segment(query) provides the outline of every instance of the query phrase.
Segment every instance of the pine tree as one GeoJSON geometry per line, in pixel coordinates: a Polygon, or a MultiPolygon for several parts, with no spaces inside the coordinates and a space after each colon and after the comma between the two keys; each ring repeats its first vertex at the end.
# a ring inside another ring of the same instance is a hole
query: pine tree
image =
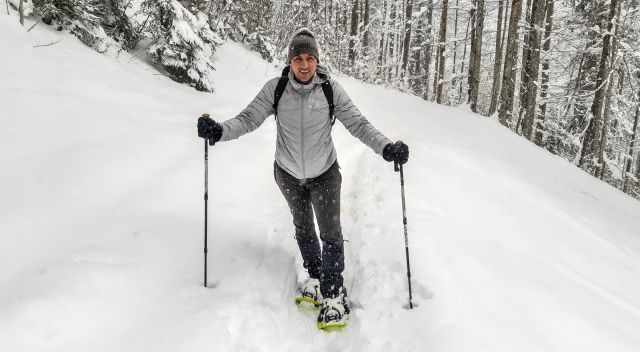
{"type": "Polygon", "coordinates": [[[139,39],[132,23],[126,13],[127,7],[132,3],[128,0],[104,0],[99,9],[101,21],[101,25],[109,36],[122,44],[125,49],[129,50],[134,49],[137,44],[139,39]]]}
{"type": "Polygon", "coordinates": [[[38,15],[42,17],[43,22],[50,25],[56,24],[60,30],[67,30],[88,46],[100,52],[104,52],[108,50],[110,46],[110,39],[101,25],[101,19],[103,2],[99,0],[34,0],[34,7],[38,15]]]}
{"type": "Polygon", "coordinates": [[[195,2],[191,6],[197,11],[201,8],[206,10],[209,14],[210,21],[219,24],[219,29],[212,25],[212,30],[219,32],[225,37],[244,44],[248,46],[251,50],[258,52],[266,61],[273,62],[276,47],[273,40],[274,32],[271,28],[273,12],[272,4],[272,0],[240,0],[230,1],[224,0],[216,6],[209,4],[208,6],[204,0],[192,0],[195,2]]]}
{"type": "Polygon", "coordinates": [[[163,67],[172,79],[178,82],[187,83],[199,90],[212,92],[214,88],[212,76],[213,70],[212,57],[216,47],[220,42],[218,36],[211,31],[205,15],[201,13],[195,15],[186,9],[176,0],[145,0],[141,5],[142,11],[150,18],[148,32],[154,41],[152,45],[148,48],[148,52],[155,63],[163,67]]]}

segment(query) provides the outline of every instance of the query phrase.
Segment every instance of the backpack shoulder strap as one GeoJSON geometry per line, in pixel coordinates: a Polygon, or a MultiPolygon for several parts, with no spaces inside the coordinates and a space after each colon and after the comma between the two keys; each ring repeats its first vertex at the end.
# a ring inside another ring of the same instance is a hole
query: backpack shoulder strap
{"type": "MultiPolygon", "coordinates": [[[[274,114],[277,121],[278,105],[281,98],[283,94],[287,84],[289,80],[288,76],[290,71],[290,66],[286,66],[283,70],[280,78],[277,84],[274,95],[274,102],[273,104],[274,114]]],[[[327,78],[321,85],[324,94],[327,101],[329,105],[329,116],[332,127],[335,122],[335,116],[334,114],[335,108],[333,96],[333,89],[330,82],[327,78]]]]}
{"type": "Polygon", "coordinates": [[[333,126],[335,122],[335,117],[334,112],[335,108],[333,96],[333,90],[330,82],[327,78],[327,80],[321,84],[322,89],[326,99],[329,105],[329,116],[331,124],[331,126],[333,126]]]}
{"type": "Polygon", "coordinates": [[[280,78],[277,84],[274,95],[274,101],[273,106],[275,118],[277,119],[278,109],[278,105],[281,98],[288,82],[289,66],[286,66],[283,70],[280,78]]]}

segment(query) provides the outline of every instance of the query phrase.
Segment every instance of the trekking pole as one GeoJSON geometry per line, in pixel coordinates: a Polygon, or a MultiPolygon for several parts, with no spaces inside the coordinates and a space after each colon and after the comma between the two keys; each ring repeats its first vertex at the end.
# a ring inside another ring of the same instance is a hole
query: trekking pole
{"type": "Polygon", "coordinates": [[[204,182],[204,287],[207,287],[207,271],[208,237],[208,174],[208,139],[204,139],[204,165],[205,169],[204,182]]]}
{"type": "Polygon", "coordinates": [[[407,270],[407,274],[409,294],[409,308],[413,310],[412,293],[411,276],[409,255],[408,238],[407,226],[406,207],[405,198],[404,181],[403,168],[401,163],[394,162],[394,168],[395,172],[400,172],[401,188],[402,203],[403,217],[404,233],[405,249],[407,270]]]}

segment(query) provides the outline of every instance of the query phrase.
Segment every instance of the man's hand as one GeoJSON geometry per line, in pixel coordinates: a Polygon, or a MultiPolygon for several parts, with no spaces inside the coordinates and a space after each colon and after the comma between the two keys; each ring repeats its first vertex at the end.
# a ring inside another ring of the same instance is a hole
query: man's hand
{"type": "Polygon", "coordinates": [[[401,165],[407,163],[409,156],[409,148],[405,143],[401,141],[396,141],[398,142],[388,144],[384,147],[382,155],[385,160],[390,162],[393,161],[401,165]]]}
{"type": "Polygon", "coordinates": [[[210,144],[213,145],[222,138],[223,129],[221,125],[214,120],[210,118],[208,114],[203,114],[198,120],[197,129],[198,127],[198,136],[202,138],[208,139],[210,144]]]}

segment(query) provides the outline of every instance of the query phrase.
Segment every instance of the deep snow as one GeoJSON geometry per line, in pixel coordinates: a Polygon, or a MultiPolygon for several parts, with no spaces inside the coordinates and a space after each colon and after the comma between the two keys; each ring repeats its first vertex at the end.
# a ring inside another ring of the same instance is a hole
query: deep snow
{"type": "Polygon", "coordinates": [[[203,143],[196,137],[195,120],[204,111],[221,120],[235,116],[279,69],[237,45],[227,43],[217,52],[216,94],[208,95],[170,81],[134,55],[99,55],[72,38],[40,25],[27,34],[12,16],[0,15],[0,166],[0,351],[328,351],[640,351],[640,203],[516,136],[492,120],[344,77],[338,78],[369,120],[392,139],[402,138],[411,148],[411,159],[405,170],[414,295],[420,306],[411,312],[402,308],[407,300],[399,179],[391,166],[355,139],[338,123],[333,131],[343,175],[342,212],[347,258],[346,282],[357,306],[349,329],[330,335],[316,330],[314,314],[299,311],[293,304],[297,253],[288,209],[271,176],[276,129],[272,118],[253,134],[210,148],[210,212],[209,289],[202,288],[202,233],[203,143]],[[32,46],[61,39],[60,43],[45,48],[32,46]]]}

